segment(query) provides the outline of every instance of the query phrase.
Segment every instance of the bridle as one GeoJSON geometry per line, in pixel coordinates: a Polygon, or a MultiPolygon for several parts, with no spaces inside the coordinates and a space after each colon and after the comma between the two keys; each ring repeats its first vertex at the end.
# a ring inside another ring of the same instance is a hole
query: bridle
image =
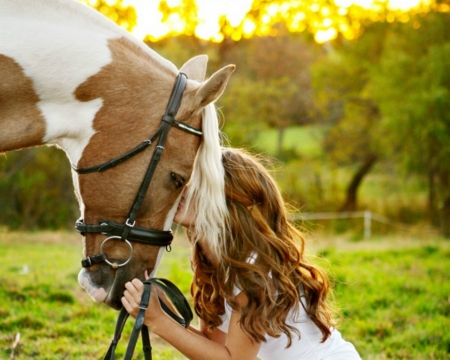
{"type": "MultiPolygon", "coordinates": [[[[139,145],[120,156],[98,165],[84,168],[78,168],[72,164],[72,169],[81,175],[96,172],[102,172],[116,166],[148,148],[158,138],[157,146],[154,151],[146,172],[126,220],[123,224],[108,220],[99,220],[99,225],[85,224],[82,218],[76,221],[75,227],[83,236],[87,233],[99,233],[106,234],[107,238],[103,241],[100,247],[100,254],[89,256],[82,260],[82,267],[86,268],[98,263],[105,262],[115,270],[129,263],[133,254],[133,247],[130,241],[138,242],[163,247],[169,248],[173,238],[172,230],[165,231],[135,226],[137,214],[146,195],[154,173],[161,157],[169,130],[174,127],[197,136],[203,136],[202,131],[175,120],[187,82],[187,76],[183,73],[178,73],[165,113],[162,118],[160,126],[151,138],[144,141],[139,145]],[[103,250],[105,243],[115,239],[119,239],[130,247],[130,257],[122,263],[110,262],[103,250]]],[[[183,327],[188,327],[193,317],[189,304],[179,289],[172,283],[165,279],[152,278],[144,281],[144,290],[141,300],[139,313],[137,315],[125,356],[125,360],[131,360],[138,337],[142,332],[143,351],[146,360],[152,360],[150,340],[148,328],[144,324],[144,316],[150,299],[152,284],[158,287],[165,292],[181,316],[174,313],[160,300],[161,308],[183,327]]],[[[116,347],[129,314],[123,307],[119,314],[113,339],[104,360],[114,360],[116,347]]]]}
{"type": "Polygon", "coordinates": [[[162,117],[161,123],[158,129],[150,138],[145,140],[139,145],[120,156],[98,165],[82,168],[78,168],[72,164],[72,169],[81,175],[97,172],[102,172],[116,166],[148,148],[152,143],[158,139],[157,145],[154,151],[146,172],[134,201],[128,215],[127,220],[123,223],[119,223],[109,220],[99,220],[99,225],[89,224],[85,224],[81,218],[76,222],[75,227],[84,237],[86,233],[99,233],[106,234],[107,238],[101,243],[101,253],[95,255],[89,256],[82,260],[82,267],[86,268],[102,262],[106,262],[114,269],[124,266],[131,260],[133,253],[133,247],[130,241],[138,242],[156,246],[165,247],[170,251],[170,247],[173,237],[172,230],[158,230],[136,226],[135,225],[138,212],[146,195],[154,173],[160,160],[168,133],[172,126],[189,133],[198,136],[203,136],[202,131],[188,125],[175,120],[187,82],[187,75],[183,73],[179,73],[176,78],[174,86],[165,113],[162,117]],[[109,261],[103,250],[104,244],[115,239],[119,239],[130,247],[130,255],[128,259],[121,263],[109,261]]]}

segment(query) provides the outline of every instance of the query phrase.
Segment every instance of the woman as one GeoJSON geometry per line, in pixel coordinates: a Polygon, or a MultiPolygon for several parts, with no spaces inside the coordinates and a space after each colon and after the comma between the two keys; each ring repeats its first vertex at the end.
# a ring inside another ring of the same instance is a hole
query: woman
{"type": "MultiPolygon", "coordinates": [[[[146,312],[145,323],[151,331],[162,337],[190,359],[237,359],[242,360],[259,358],[265,360],[323,359],[344,360],[360,359],[353,345],[343,340],[335,327],[334,314],[328,302],[330,287],[328,276],[305,258],[303,236],[288,222],[284,203],[278,187],[268,172],[255,158],[241,150],[223,149],[222,160],[224,169],[226,202],[228,211],[228,219],[217,239],[199,238],[196,229],[196,215],[194,207],[188,205],[189,199],[182,198],[174,220],[187,228],[192,247],[192,266],[194,274],[191,290],[194,300],[194,307],[200,321],[200,330],[190,327],[185,329],[169,317],[161,308],[153,290],[149,308],[146,312]]],[[[122,302],[127,311],[134,317],[138,313],[143,285],[136,279],[127,284],[122,302]]]]}

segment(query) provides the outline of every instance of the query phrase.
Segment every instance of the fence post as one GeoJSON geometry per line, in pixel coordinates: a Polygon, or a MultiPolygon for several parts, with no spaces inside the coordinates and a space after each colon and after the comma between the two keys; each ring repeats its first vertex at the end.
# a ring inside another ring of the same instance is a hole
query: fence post
{"type": "Polygon", "coordinates": [[[371,220],[372,216],[371,211],[366,210],[365,212],[364,210],[364,238],[366,238],[366,239],[371,237],[371,220]]]}

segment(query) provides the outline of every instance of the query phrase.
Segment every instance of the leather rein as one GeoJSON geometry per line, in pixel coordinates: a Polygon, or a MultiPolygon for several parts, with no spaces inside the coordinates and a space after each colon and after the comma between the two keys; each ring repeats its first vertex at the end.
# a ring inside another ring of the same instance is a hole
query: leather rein
{"type": "MultiPolygon", "coordinates": [[[[188,302],[182,293],[173,283],[166,279],[156,278],[152,278],[144,281],[144,289],[135,323],[133,327],[132,331],[125,355],[124,360],[131,360],[135,349],[140,332],[142,335],[142,341],[144,357],[145,360],[152,360],[152,349],[150,341],[150,336],[148,328],[144,323],[145,312],[149,303],[152,289],[152,284],[160,288],[166,295],[172,301],[173,305],[180,315],[174,313],[159,297],[159,301],[162,308],[170,317],[185,328],[189,326],[193,318],[193,314],[188,302]]],[[[129,316],[128,312],[122,307],[116,323],[114,336],[109,348],[103,360],[115,360],[115,351],[123,329],[129,316]]]]}
{"type": "Polygon", "coordinates": [[[101,253],[95,255],[89,256],[82,260],[82,267],[86,268],[102,262],[105,262],[113,267],[113,269],[124,266],[131,260],[133,252],[133,248],[130,241],[138,242],[156,246],[165,246],[170,252],[170,246],[173,239],[173,234],[172,230],[158,230],[135,226],[137,214],[147,193],[151,181],[164,149],[164,145],[169,131],[171,127],[175,127],[188,133],[198,136],[203,136],[202,131],[175,120],[187,82],[187,76],[183,73],[179,73],[176,78],[169,102],[158,129],[150,138],[145,140],[139,145],[120,156],[98,165],[82,168],[78,168],[72,164],[72,169],[81,175],[97,172],[102,172],[116,166],[148,148],[158,139],[157,145],[154,151],[148,167],[137,194],[128,215],[127,220],[123,223],[119,223],[109,220],[99,220],[99,224],[85,224],[81,218],[76,222],[75,226],[76,230],[84,236],[87,233],[101,233],[107,235],[101,246],[101,253]],[[126,261],[121,263],[115,262],[110,262],[103,250],[105,243],[115,239],[119,239],[123,242],[126,242],[130,249],[130,256],[126,261]]]}

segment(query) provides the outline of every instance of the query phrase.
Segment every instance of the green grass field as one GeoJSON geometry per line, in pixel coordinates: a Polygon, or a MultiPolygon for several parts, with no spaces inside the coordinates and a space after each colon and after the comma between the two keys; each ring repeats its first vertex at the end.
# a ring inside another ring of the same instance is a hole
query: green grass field
{"type": "MultiPolygon", "coordinates": [[[[336,286],[336,297],[344,316],[340,329],[344,337],[354,343],[363,359],[450,359],[450,242],[434,238],[425,240],[402,237],[389,237],[360,241],[349,241],[344,237],[328,237],[323,239],[316,239],[310,248],[317,256],[317,261],[327,268],[332,275],[336,286]]],[[[10,359],[11,347],[18,332],[21,336],[19,345],[15,348],[14,359],[101,359],[109,344],[114,328],[116,312],[104,306],[93,303],[77,283],[77,274],[80,269],[81,245],[78,234],[45,232],[33,233],[0,233],[0,359],[10,359]]],[[[171,253],[165,253],[158,276],[170,278],[188,295],[190,281],[189,250],[183,236],[177,236],[171,253]]],[[[184,357],[161,340],[154,338],[153,343],[155,359],[184,359],[184,357]]],[[[118,359],[123,358],[124,344],[117,351],[118,359]]],[[[125,344],[130,329],[129,325],[123,338],[125,344]]],[[[142,359],[140,354],[134,358],[142,359]]]]}

